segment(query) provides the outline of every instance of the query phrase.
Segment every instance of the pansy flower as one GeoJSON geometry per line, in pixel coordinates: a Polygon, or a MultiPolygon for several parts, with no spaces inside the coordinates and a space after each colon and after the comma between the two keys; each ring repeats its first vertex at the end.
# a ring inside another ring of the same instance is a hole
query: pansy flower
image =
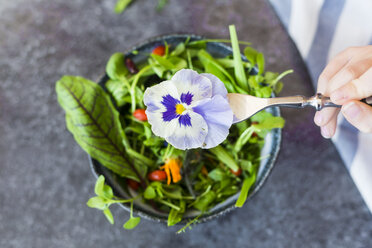
{"type": "Polygon", "coordinates": [[[229,133],[229,129],[232,124],[233,118],[233,113],[229,105],[227,98],[227,91],[223,83],[214,75],[205,73],[201,74],[189,69],[183,69],[175,73],[170,80],[164,81],[151,87],[147,88],[144,94],[144,103],[147,107],[146,114],[148,118],[148,122],[152,125],[152,130],[155,135],[162,137],[169,143],[175,147],[182,150],[201,147],[207,149],[217,146],[225,140],[229,133]]]}

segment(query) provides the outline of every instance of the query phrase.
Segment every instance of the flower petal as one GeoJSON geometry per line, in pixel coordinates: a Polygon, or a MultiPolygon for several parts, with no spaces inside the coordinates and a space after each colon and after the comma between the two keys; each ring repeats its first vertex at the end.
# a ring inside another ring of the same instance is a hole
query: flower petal
{"type": "Polygon", "coordinates": [[[233,119],[233,113],[230,107],[228,102],[225,98],[220,95],[216,95],[210,100],[200,101],[199,105],[193,108],[194,112],[199,114],[203,117],[206,122],[208,126],[208,133],[206,137],[204,143],[206,144],[202,148],[208,149],[216,146],[223,142],[227,137],[229,133],[229,128],[231,127],[233,119]]]}
{"type": "Polygon", "coordinates": [[[166,109],[167,110],[162,113],[163,121],[170,121],[178,117],[179,116],[176,112],[176,105],[181,102],[180,101],[174,98],[169,94],[163,96],[163,100],[161,103],[166,109]]]}
{"type": "Polygon", "coordinates": [[[212,97],[216,95],[220,95],[224,97],[225,98],[227,98],[227,93],[228,93],[226,88],[224,84],[219,78],[212,74],[208,73],[202,73],[201,75],[208,78],[212,83],[212,97]]]}
{"type": "Polygon", "coordinates": [[[164,99],[164,97],[168,95],[175,99],[179,99],[179,95],[177,91],[177,89],[174,85],[172,81],[164,81],[162,82],[146,89],[143,100],[145,105],[147,106],[147,111],[158,112],[162,112],[166,111],[166,108],[162,102],[164,99]]]}
{"type": "Polygon", "coordinates": [[[197,72],[190,69],[182,69],[174,74],[171,80],[174,84],[180,96],[184,94],[181,100],[185,99],[184,103],[190,105],[191,101],[199,100],[212,97],[212,84],[210,80],[206,77],[199,74],[197,72]],[[185,97],[188,93],[188,98],[185,97]]]}
{"type": "Polygon", "coordinates": [[[185,111],[185,115],[189,115],[190,119],[190,125],[182,125],[181,123],[177,123],[177,126],[172,135],[165,137],[166,141],[175,147],[175,148],[183,150],[187,149],[196,148],[202,147],[206,137],[208,133],[208,128],[207,124],[201,115],[198,114],[191,111],[185,111]]]}
{"type": "Polygon", "coordinates": [[[167,137],[173,134],[178,126],[178,118],[173,119],[169,121],[164,121],[163,118],[163,113],[161,112],[154,112],[146,110],[146,114],[148,119],[148,121],[151,125],[152,132],[157,136],[159,136],[163,138],[167,137]]]}

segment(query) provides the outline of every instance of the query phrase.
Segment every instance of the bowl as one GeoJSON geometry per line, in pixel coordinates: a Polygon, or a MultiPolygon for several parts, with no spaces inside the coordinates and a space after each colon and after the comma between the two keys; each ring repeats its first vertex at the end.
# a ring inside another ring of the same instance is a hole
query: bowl
{"type": "MultiPolygon", "coordinates": [[[[259,167],[255,184],[251,188],[245,204],[251,204],[252,197],[261,189],[274,166],[277,157],[279,152],[281,140],[281,129],[274,129],[265,136],[265,144],[261,151],[261,156],[265,157],[261,162],[259,167]]],[[[139,63],[145,60],[147,56],[143,54],[150,54],[154,48],[167,42],[170,46],[175,47],[178,43],[183,42],[190,36],[190,41],[206,39],[198,35],[179,34],[158,36],[139,44],[124,52],[125,56],[131,58],[135,63],[139,63]],[[135,55],[131,52],[135,50],[139,52],[135,55]]],[[[123,198],[131,198],[130,193],[123,178],[115,174],[103,166],[96,160],[89,156],[89,160],[92,171],[95,176],[103,175],[106,179],[106,183],[111,186],[114,192],[115,196],[123,198]]],[[[158,222],[167,222],[168,214],[159,212],[139,200],[135,200],[133,208],[133,213],[146,219],[158,222]]],[[[199,222],[210,220],[227,213],[235,208],[235,203],[239,196],[239,192],[212,208],[206,213],[199,218],[199,222]]],[[[206,49],[213,57],[225,57],[232,54],[232,48],[222,43],[216,42],[208,42],[206,49]]],[[[187,211],[184,215],[183,220],[177,224],[183,224],[200,214],[196,211],[187,211]]],[[[274,107],[266,110],[276,116],[280,116],[280,112],[278,107],[274,107]]],[[[108,80],[107,74],[100,79],[98,83],[105,89],[104,83],[108,80]]],[[[120,204],[125,210],[130,211],[130,204],[120,204]]],[[[246,59],[242,54],[242,59],[246,61],[246,59]]]]}

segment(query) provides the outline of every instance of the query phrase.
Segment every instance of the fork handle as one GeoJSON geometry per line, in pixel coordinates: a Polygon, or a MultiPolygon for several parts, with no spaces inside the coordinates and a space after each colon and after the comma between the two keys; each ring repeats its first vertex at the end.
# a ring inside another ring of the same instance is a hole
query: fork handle
{"type": "MultiPolygon", "coordinates": [[[[271,106],[282,106],[286,107],[303,108],[307,106],[309,106],[313,107],[317,110],[321,110],[325,107],[341,107],[341,105],[333,104],[335,103],[331,102],[330,98],[325,96],[320,93],[318,93],[314,96],[310,97],[301,96],[301,95],[296,96],[282,97],[268,98],[268,105],[271,106]]],[[[372,106],[372,96],[361,100],[361,102],[363,102],[371,106],[372,106]]]]}
{"type": "MultiPolygon", "coordinates": [[[[321,110],[322,108],[329,107],[335,107],[339,108],[342,106],[331,102],[330,97],[323,96],[321,93],[317,93],[315,96],[308,98],[305,102],[303,106],[313,106],[317,110],[321,110]]],[[[360,101],[365,103],[369,105],[370,106],[372,106],[372,96],[369,97],[361,100],[360,101]]]]}

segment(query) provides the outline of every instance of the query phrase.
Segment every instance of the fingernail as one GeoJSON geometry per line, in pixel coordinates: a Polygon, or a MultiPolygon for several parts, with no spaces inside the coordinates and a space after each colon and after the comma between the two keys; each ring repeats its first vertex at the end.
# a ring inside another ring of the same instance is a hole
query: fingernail
{"type": "Polygon", "coordinates": [[[362,112],[359,106],[353,102],[350,102],[342,108],[342,111],[344,115],[350,119],[354,119],[358,117],[361,113],[362,112]]]}
{"type": "Polygon", "coordinates": [[[319,126],[322,124],[323,118],[321,113],[319,112],[317,113],[316,114],[314,120],[315,123],[319,126]]]}
{"type": "Polygon", "coordinates": [[[323,137],[328,139],[329,138],[331,137],[329,130],[327,127],[321,127],[321,133],[323,137]]]}

